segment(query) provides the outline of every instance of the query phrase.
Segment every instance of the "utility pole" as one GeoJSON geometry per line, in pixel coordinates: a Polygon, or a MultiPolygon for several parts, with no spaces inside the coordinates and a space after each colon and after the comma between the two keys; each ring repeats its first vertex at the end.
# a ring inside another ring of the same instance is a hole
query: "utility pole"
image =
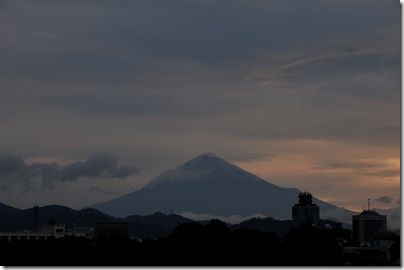
{"type": "Polygon", "coordinates": [[[35,203],[34,208],[34,228],[35,232],[38,232],[38,221],[39,211],[39,207],[37,203],[35,203]]]}

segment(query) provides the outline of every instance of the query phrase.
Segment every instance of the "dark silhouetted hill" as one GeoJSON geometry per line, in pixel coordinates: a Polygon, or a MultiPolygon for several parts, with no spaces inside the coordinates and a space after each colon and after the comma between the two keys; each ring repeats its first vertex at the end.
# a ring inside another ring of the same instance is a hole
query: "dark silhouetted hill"
{"type": "MultiPolygon", "coordinates": [[[[233,230],[241,229],[245,229],[258,231],[265,232],[274,232],[277,236],[282,237],[289,232],[293,225],[292,220],[277,220],[270,217],[265,218],[253,218],[231,226],[233,230]]],[[[338,222],[330,220],[320,220],[320,225],[328,227],[334,229],[337,227],[338,222]]],[[[340,223],[343,228],[350,228],[351,226],[350,224],[340,223]]]]}
{"type": "Polygon", "coordinates": [[[8,215],[12,215],[16,214],[21,211],[23,210],[10,206],[6,205],[7,204],[0,203],[0,214],[2,217],[8,215]]]}
{"type": "MultiPolygon", "coordinates": [[[[160,213],[145,216],[135,215],[129,216],[125,218],[118,218],[107,215],[93,208],[87,208],[79,210],[75,210],[68,207],[56,205],[38,207],[38,216],[37,225],[46,224],[51,219],[58,223],[66,225],[66,228],[79,227],[92,227],[98,222],[128,222],[130,236],[136,236],[141,238],[166,236],[174,230],[176,226],[182,223],[191,222],[192,220],[173,214],[168,215],[160,213]]],[[[4,204],[0,204],[0,231],[13,231],[34,229],[35,225],[34,214],[34,208],[30,208],[23,210],[11,207],[4,204]]]]}
{"type": "Polygon", "coordinates": [[[172,232],[178,225],[184,223],[190,222],[194,221],[175,214],[166,215],[162,213],[156,213],[151,215],[146,216],[134,215],[126,217],[124,221],[128,222],[129,226],[129,231],[130,235],[135,236],[142,238],[155,237],[159,237],[166,236],[172,232]]]}
{"type": "Polygon", "coordinates": [[[292,226],[292,221],[290,220],[280,221],[269,217],[267,218],[253,218],[232,226],[232,229],[246,229],[259,231],[266,232],[273,232],[279,236],[282,236],[288,232],[292,226]]]}
{"type": "MultiPolygon", "coordinates": [[[[37,224],[46,224],[51,219],[58,223],[65,224],[67,228],[75,226],[92,226],[97,222],[110,222],[118,219],[109,216],[95,209],[90,209],[74,210],[65,206],[53,205],[38,207],[37,224]]],[[[35,225],[34,212],[34,208],[30,208],[23,210],[17,209],[11,212],[7,216],[0,212],[1,217],[0,230],[5,231],[12,231],[28,229],[33,229],[35,225]]]]}

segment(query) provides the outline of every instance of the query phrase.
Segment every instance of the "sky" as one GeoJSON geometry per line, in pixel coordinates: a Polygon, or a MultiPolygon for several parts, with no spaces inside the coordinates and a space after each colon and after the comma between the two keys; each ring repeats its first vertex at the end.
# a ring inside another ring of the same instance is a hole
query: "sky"
{"type": "Polygon", "coordinates": [[[314,196],[342,207],[359,210],[367,205],[367,198],[372,198],[373,207],[389,208],[398,207],[400,196],[400,150],[401,54],[400,3],[396,0],[179,0],[121,0],[0,0],[0,202],[22,208],[51,204],[63,204],[77,209],[120,196],[140,188],[164,170],[176,167],[199,154],[211,152],[279,186],[292,187],[311,192],[314,196]]]}

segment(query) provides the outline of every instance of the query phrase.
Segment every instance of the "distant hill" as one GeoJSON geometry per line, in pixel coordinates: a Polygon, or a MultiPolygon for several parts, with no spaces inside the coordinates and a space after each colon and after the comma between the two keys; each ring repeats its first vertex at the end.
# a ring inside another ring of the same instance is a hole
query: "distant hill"
{"type": "MultiPolygon", "coordinates": [[[[97,222],[107,222],[117,220],[116,218],[107,215],[95,209],[90,209],[74,210],[65,206],[53,205],[41,207],[38,208],[38,217],[37,224],[44,224],[48,223],[49,219],[52,219],[59,223],[65,224],[67,228],[75,226],[92,226],[97,222]]],[[[4,231],[8,231],[28,229],[33,229],[35,225],[34,214],[34,208],[30,208],[23,210],[17,209],[5,216],[0,210],[1,221],[0,224],[0,230],[4,231]]]]}
{"type": "MultiPolygon", "coordinates": [[[[165,236],[172,232],[178,224],[179,224],[193,221],[174,214],[167,215],[160,213],[156,213],[151,215],[141,216],[129,216],[125,218],[116,218],[105,214],[93,208],[87,208],[80,210],[75,210],[64,206],[55,205],[51,205],[38,208],[38,224],[46,224],[51,219],[58,223],[65,224],[67,229],[75,226],[80,227],[89,227],[93,226],[98,222],[128,222],[129,232],[131,236],[136,236],[141,238],[165,236]]],[[[23,210],[11,207],[0,203],[0,231],[14,231],[30,229],[34,229],[35,224],[34,217],[34,208],[31,208],[23,210]]]]}
{"type": "Polygon", "coordinates": [[[281,221],[270,217],[266,218],[253,218],[232,226],[232,229],[247,229],[260,231],[265,232],[273,232],[277,234],[278,236],[282,236],[289,231],[292,226],[292,221],[290,220],[281,221]]]}
{"type": "MultiPolygon", "coordinates": [[[[210,152],[197,157],[172,170],[167,170],[155,178],[143,188],[112,200],[96,204],[95,208],[111,215],[122,217],[134,214],[146,215],[159,211],[164,211],[173,209],[178,213],[184,213],[207,214],[211,216],[232,216],[236,215],[248,217],[258,214],[279,219],[291,219],[291,208],[297,201],[299,190],[294,188],[286,188],[275,185],[220,158],[210,152]]],[[[314,198],[314,202],[320,206],[322,218],[326,219],[331,217],[349,223],[353,212],[314,198]]]]}
{"type": "Polygon", "coordinates": [[[141,238],[166,236],[172,232],[179,224],[184,223],[192,222],[193,220],[185,218],[181,216],[174,214],[167,215],[160,213],[155,213],[155,214],[144,216],[136,215],[128,216],[123,220],[129,223],[129,231],[130,235],[141,237],[141,238]]]}
{"type": "Polygon", "coordinates": [[[401,208],[399,207],[395,207],[397,208],[383,209],[374,209],[380,214],[388,215],[387,216],[387,221],[389,229],[396,231],[401,228],[401,208]]]}
{"type": "Polygon", "coordinates": [[[2,203],[0,203],[0,216],[3,217],[9,215],[13,215],[17,213],[22,211],[21,209],[15,208],[2,203]]]}

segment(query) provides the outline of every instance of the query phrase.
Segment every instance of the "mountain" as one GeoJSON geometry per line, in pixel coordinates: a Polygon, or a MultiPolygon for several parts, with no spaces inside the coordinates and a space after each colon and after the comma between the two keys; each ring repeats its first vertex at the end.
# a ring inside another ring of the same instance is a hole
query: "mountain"
{"type": "MultiPolygon", "coordinates": [[[[232,229],[246,229],[259,231],[266,232],[272,232],[276,234],[282,238],[292,228],[293,224],[291,220],[277,220],[270,217],[265,218],[253,218],[231,226],[232,229]]],[[[336,228],[336,222],[329,220],[320,220],[320,224],[323,226],[329,226],[332,228],[336,228]]],[[[350,227],[350,224],[340,224],[344,227],[350,227]]]]}
{"type": "MultiPolygon", "coordinates": [[[[168,236],[179,224],[194,221],[175,214],[166,215],[161,213],[155,213],[151,215],[143,216],[129,216],[125,218],[118,218],[107,215],[93,208],[87,208],[79,210],[75,210],[64,206],[54,205],[39,207],[37,211],[38,218],[37,225],[48,223],[49,219],[53,219],[56,223],[65,224],[67,229],[71,228],[75,226],[80,227],[94,227],[97,222],[128,222],[129,235],[142,238],[168,236]]],[[[31,208],[23,210],[11,207],[4,204],[0,203],[0,231],[13,231],[34,229],[35,224],[34,215],[34,208],[31,208]]]]}
{"type": "Polygon", "coordinates": [[[159,213],[154,213],[154,214],[146,216],[135,215],[129,216],[125,218],[125,221],[129,223],[133,223],[154,224],[158,224],[163,227],[169,230],[174,230],[177,225],[182,223],[193,222],[193,220],[185,218],[179,215],[173,214],[165,215],[167,214],[159,213]]]}
{"type": "Polygon", "coordinates": [[[136,236],[141,238],[158,237],[167,236],[180,224],[184,223],[193,222],[193,220],[185,218],[181,216],[173,214],[168,215],[160,213],[156,213],[146,216],[134,215],[126,217],[124,221],[128,222],[129,230],[129,235],[136,236]]]}
{"type": "Polygon", "coordinates": [[[395,207],[397,208],[381,209],[374,209],[380,214],[387,215],[387,222],[389,229],[396,230],[401,228],[401,208],[399,207],[395,207]]]}
{"type": "MultiPolygon", "coordinates": [[[[291,219],[291,207],[297,202],[299,190],[294,188],[286,188],[275,185],[224,160],[211,153],[198,156],[173,170],[168,170],[162,173],[141,189],[109,201],[96,204],[95,208],[112,215],[121,217],[133,214],[138,214],[142,215],[164,210],[173,210],[177,213],[191,212],[197,214],[208,214],[214,216],[230,216],[234,215],[249,216],[260,214],[279,219],[291,219]]],[[[350,217],[351,212],[314,198],[314,202],[320,206],[322,218],[331,217],[330,213],[337,218],[350,217]]]]}
{"type": "Polygon", "coordinates": [[[292,221],[290,220],[286,220],[282,221],[274,219],[270,217],[266,218],[254,218],[244,221],[239,224],[232,225],[232,229],[244,229],[255,230],[265,232],[273,232],[277,234],[277,235],[281,237],[285,234],[291,229],[292,225],[292,221]]]}
{"type": "MultiPolygon", "coordinates": [[[[67,228],[75,226],[94,226],[95,223],[100,222],[111,222],[117,220],[116,218],[106,215],[95,209],[88,208],[80,210],[74,210],[65,206],[53,205],[47,205],[49,206],[39,207],[37,211],[37,224],[46,224],[51,219],[58,223],[65,224],[67,228]]],[[[34,208],[29,208],[24,210],[16,209],[13,212],[6,215],[0,210],[0,219],[1,217],[0,228],[1,231],[12,231],[28,229],[32,229],[35,227],[34,212],[34,208]]]]}
{"type": "Polygon", "coordinates": [[[16,208],[15,208],[2,203],[0,203],[0,216],[4,216],[13,215],[23,210],[16,208]]]}

